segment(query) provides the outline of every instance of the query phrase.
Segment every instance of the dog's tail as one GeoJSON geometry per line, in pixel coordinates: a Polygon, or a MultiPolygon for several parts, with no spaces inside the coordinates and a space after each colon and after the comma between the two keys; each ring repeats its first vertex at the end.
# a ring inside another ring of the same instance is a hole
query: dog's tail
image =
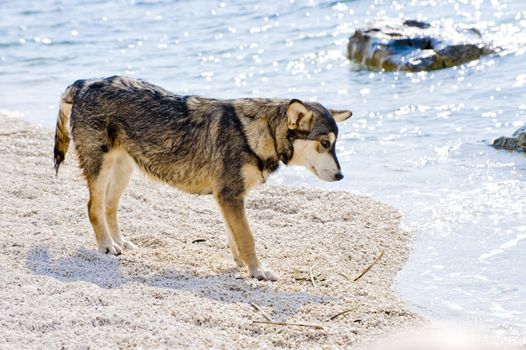
{"type": "Polygon", "coordinates": [[[54,168],[58,176],[59,165],[64,161],[70,142],[69,131],[67,126],[74,100],[73,99],[78,89],[82,87],[82,81],[76,81],[75,83],[67,87],[61,98],[57,119],[55,134],[54,157],[54,168]]]}

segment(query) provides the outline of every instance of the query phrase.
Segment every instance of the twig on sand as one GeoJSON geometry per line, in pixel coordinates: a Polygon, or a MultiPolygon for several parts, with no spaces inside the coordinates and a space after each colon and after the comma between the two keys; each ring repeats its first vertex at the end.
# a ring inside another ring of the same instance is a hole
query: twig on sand
{"type": "Polygon", "coordinates": [[[300,277],[295,277],[293,278],[297,281],[310,281],[310,278],[300,277]]]}
{"type": "Polygon", "coordinates": [[[320,329],[322,330],[325,328],[321,325],[317,324],[294,323],[283,322],[265,321],[252,321],[253,323],[266,324],[278,326],[291,326],[308,327],[316,329],[320,329]]]}
{"type": "Polygon", "coordinates": [[[191,242],[193,243],[197,243],[204,242],[207,240],[205,239],[196,239],[191,242]]]}
{"type": "Polygon", "coordinates": [[[349,280],[349,279],[346,275],[342,273],[338,273],[338,275],[339,275],[345,278],[345,279],[349,280]]]}
{"type": "Polygon", "coordinates": [[[355,308],[350,308],[352,309],[348,309],[338,313],[330,317],[326,320],[326,322],[331,321],[338,317],[348,313],[355,310],[355,308]]]}
{"type": "Polygon", "coordinates": [[[267,321],[272,322],[273,322],[273,321],[270,316],[267,315],[260,307],[253,303],[250,303],[250,305],[260,312],[261,312],[265,319],[267,319],[267,321]]]}
{"type": "Polygon", "coordinates": [[[255,320],[251,321],[254,323],[261,324],[266,324],[280,326],[291,326],[308,327],[316,329],[323,329],[325,328],[321,325],[317,324],[295,323],[283,322],[279,322],[273,321],[271,317],[266,314],[260,307],[253,303],[250,303],[250,305],[260,312],[261,312],[267,321],[261,321],[255,320]]]}
{"type": "Polygon", "coordinates": [[[316,263],[309,269],[310,279],[314,287],[317,287],[316,282],[315,284],[313,273],[313,268],[318,264],[316,263]]]}
{"type": "MultiPolygon", "coordinates": [[[[295,277],[293,278],[297,281],[311,281],[310,277],[295,277]]],[[[325,281],[325,278],[323,277],[320,278],[320,277],[322,274],[321,273],[314,277],[314,278],[319,281],[325,281]]]]}
{"type": "Polygon", "coordinates": [[[363,270],[361,274],[356,277],[353,281],[354,282],[355,282],[365,275],[374,265],[378,263],[379,260],[383,257],[384,253],[383,249],[380,254],[363,270]]]}

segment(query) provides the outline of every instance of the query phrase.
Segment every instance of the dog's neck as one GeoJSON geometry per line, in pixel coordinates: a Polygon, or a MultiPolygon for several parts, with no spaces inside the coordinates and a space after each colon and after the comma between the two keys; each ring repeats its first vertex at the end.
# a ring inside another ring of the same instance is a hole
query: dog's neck
{"type": "Polygon", "coordinates": [[[278,169],[280,161],[286,164],[292,159],[293,151],[292,141],[287,124],[287,111],[288,101],[284,101],[278,104],[261,102],[260,106],[257,110],[257,114],[248,118],[244,118],[243,123],[247,134],[253,134],[248,139],[251,149],[258,161],[258,166],[262,172],[273,173],[278,169]]]}
{"type": "Polygon", "coordinates": [[[276,152],[278,159],[286,165],[292,159],[293,153],[293,139],[290,131],[288,128],[286,115],[284,119],[283,117],[283,122],[279,127],[275,129],[276,131],[274,138],[276,152]]]}

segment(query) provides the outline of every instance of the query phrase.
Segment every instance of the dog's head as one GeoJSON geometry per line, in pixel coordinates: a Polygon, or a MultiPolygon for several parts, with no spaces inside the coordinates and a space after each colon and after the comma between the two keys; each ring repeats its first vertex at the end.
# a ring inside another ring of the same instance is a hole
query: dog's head
{"type": "Polygon", "coordinates": [[[335,151],[336,143],[338,132],[337,122],[343,122],[352,116],[352,111],[339,111],[329,110],[318,103],[305,103],[296,99],[292,99],[288,106],[287,113],[289,134],[293,147],[293,154],[288,164],[304,166],[314,174],[323,180],[328,181],[336,181],[341,180],[343,176],[335,151]]]}

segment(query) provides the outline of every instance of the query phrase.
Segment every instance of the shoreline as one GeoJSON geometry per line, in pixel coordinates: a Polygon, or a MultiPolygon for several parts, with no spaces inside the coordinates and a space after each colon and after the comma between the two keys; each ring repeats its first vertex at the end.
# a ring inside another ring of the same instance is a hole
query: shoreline
{"type": "Polygon", "coordinates": [[[247,199],[247,214],[254,232],[259,258],[281,276],[276,283],[261,282],[249,279],[246,271],[236,268],[226,245],[226,232],[219,212],[211,196],[197,196],[186,194],[166,185],[153,182],[135,172],[121,202],[120,221],[124,234],[139,246],[137,251],[127,251],[118,258],[97,254],[94,237],[86,213],[87,188],[70,151],[56,179],[52,167],[53,131],[0,112],[1,189],[7,205],[2,207],[0,225],[4,236],[0,258],[4,268],[0,273],[0,305],[5,312],[0,317],[0,345],[15,348],[38,347],[163,347],[226,348],[235,344],[237,348],[272,347],[337,347],[358,348],[392,331],[424,323],[420,317],[408,311],[391,289],[394,278],[408,258],[412,236],[400,228],[400,213],[386,204],[347,192],[262,185],[253,190],[247,199]],[[266,318],[250,304],[258,305],[275,321],[297,323],[322,324],[323,330],[304,327],[257,324],[252,321],[266,318]],[[383,257],[358,281],[352,282],[383,250],[383,257]],[[332,316],[347,310],[352,310],[329,321],[332,316]]]}

